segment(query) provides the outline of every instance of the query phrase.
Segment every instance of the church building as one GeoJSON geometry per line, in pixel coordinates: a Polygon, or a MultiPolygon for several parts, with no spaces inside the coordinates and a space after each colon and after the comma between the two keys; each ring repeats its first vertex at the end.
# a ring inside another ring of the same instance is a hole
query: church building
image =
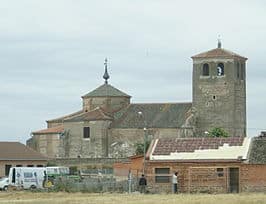
{"type": "Polygon", "coordinates": [[[131,156],[135,154],[135,144],[143,142],[144,140],[151,140],[161,138],[174,138],[197,137],[208,136],[208,131],[215,127],[223,128],[230,136],[245,137],[246,133],[246,58],[227,50],[223,49],[219,40],[218,47],[209,51],[198,54],[192,57],[193,63],[193,98],[192,103],[130,103],[131,96],[114,87],[108,82],[109,78],[107,67],[107,60],[105,60],[104,84],[90,92],[82,96],[83,106],[77,112],[47,121],[47,129],[32,132],[32,137],[27,141],[27,145],[47,156],[51,158],[92,158],[103,157],[118,158],[131,156]]]}

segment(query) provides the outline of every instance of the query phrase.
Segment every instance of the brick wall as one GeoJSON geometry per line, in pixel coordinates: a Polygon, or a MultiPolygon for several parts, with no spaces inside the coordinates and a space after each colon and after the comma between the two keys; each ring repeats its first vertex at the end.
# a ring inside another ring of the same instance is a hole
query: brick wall
{"type": "Polygon", "coordinates": [[[117,176],[127,176],[130,170],[132,174],[132,175],[138,177],[140,177],[143,171],[143,156],[135,156],[130,158],[130,161],[127,161],[117,162],[113,164],[114,175],[117,176]]]}
{"type": "Polygon", "coordinates": [[[148,183],[148,189],[152,192],[165,192],[169,193],[172,189],[171,178],[174,172],[177,171],[179,172],[178,180],[179,178],[179,192],[188,192],[195,193],[193,192],[212,193],[225,193],[230,192],[230,188],[229,175],[230,168],[239,168],[239,192],[250,192],[254,191],[259,192],[265,192],[266,188],[266,165],[255,165],[240,163],[188,163],[166,162],[160,162],[149,161],[147,164],[147,170],[146,168],[148,183]],[[155,180],[156,175],[159,175],[154,173],[156,168],[169,168],[169,174],[164,176],[169,176],[169,182],[165,183],[157,183],[155,180]],[[221,174],[217,169],[223,169],[221,174]]]}
{"type": "Polygon", "coordinates": [[[243,165],[242,169],[241,180],[241,191],[244,192],[266,192],[266,165],[257,165],[251,164],[249,165],[243,165]]]}

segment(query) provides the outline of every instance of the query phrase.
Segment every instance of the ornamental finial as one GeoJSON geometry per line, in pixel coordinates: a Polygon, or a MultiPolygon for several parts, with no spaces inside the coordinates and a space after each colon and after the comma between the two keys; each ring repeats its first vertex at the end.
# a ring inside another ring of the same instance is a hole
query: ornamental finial
{"type": "Polygon", "coordinates": [[[105,67],[105,71],[103,77],[105,80],[105,84],[108,84],[108,80],[110,77],[107,70],[107,58],[105,58],[105,62],[104,63],[105,67]]]}

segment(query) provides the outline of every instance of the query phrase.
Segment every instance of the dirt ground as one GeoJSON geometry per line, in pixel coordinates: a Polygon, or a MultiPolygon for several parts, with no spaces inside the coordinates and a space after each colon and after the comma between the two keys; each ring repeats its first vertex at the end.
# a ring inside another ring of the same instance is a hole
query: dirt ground
{"type": "Polygon", "coordinates": [[[266,204],[266,194],[221,194],[217,195],[203,194],[181,194],[177,195],[167,194],[145,195],[139,194],[111,194],[106,193],[102,194],[84,193],[43,193],[21,192],[0,192],[0,203],[3,204],[9,203],[16,204],[82,204],[146,204],[171,204],[175,203],[182,204],[266,204]]]}

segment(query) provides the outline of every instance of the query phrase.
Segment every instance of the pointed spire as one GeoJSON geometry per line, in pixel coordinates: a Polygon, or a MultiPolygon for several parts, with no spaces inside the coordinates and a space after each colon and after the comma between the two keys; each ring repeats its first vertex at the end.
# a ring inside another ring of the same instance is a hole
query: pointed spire
{"type": "Polygon", "coordinates": [[[105,58],[105,63],[104,61],[105,68],[105,72],[103,76],[103,77],[105,80],[105,84],[108,84],[108,80],[110,77],[107,70],[107,58],[105,58]]]}
{"type": "Polygon", "coordinates": [[[222,47],[220,35],[218,37],[218,48],[221,48],[222,47]]]}

